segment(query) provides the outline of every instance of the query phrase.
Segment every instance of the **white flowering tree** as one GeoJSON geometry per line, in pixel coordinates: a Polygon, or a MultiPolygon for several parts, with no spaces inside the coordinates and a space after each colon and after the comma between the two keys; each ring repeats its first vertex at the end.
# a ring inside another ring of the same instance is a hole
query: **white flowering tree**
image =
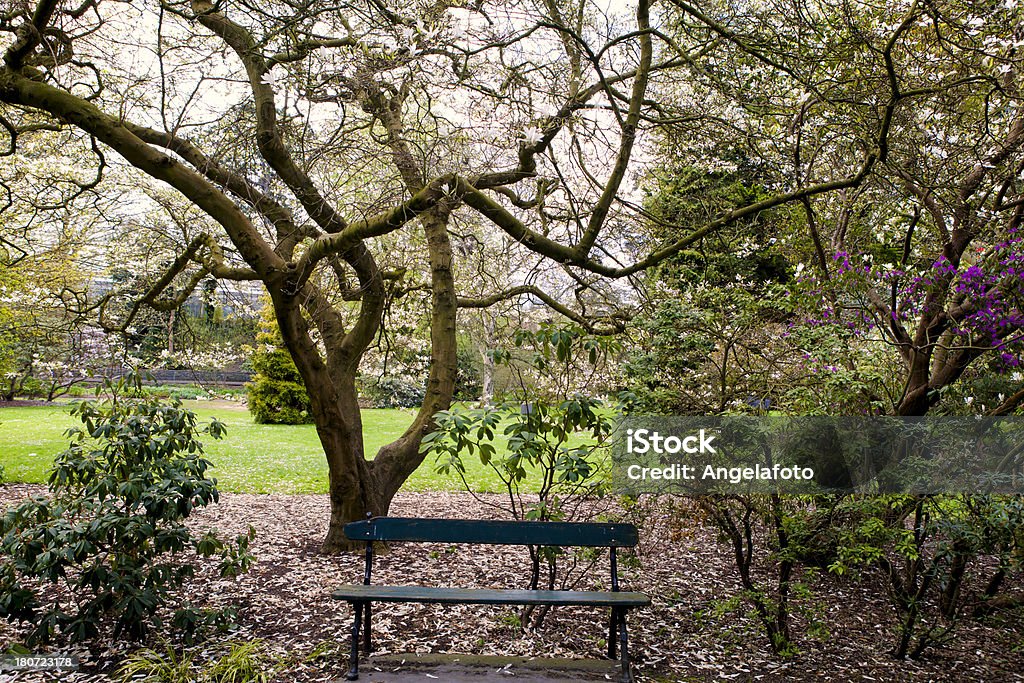
{"type": "Polygon", "coordinates": [[[82,272],[77,260],[88,225],[83,225],[67,212],[61,212],[60,223],[28,228],[25,215],[12,212],[0,218],[0,235],[5,245],[0,254],[0,398],[10,400],[25,392],[50,400],[64,394],[76,384],[101,374],[115,355],[107,338],[94,319],[81,314],[79,304],[86,297],[87,278],[82,272]]]}

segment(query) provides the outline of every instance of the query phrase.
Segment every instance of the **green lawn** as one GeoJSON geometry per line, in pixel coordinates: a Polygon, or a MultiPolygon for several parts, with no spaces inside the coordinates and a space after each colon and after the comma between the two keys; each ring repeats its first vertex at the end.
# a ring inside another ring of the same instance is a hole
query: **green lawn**
{"type": "MultiPolygon", "coordinates": [[[[234,492],[326,493],[327,466],[313,425],[293,426],[261,425],[254,424],[248,411],[240,407],[212,407],[208,402],[186,401],[186,405],[204,420],[215,417],[227,425],[227,434],[221,442],[207,438],[204,443],[208,459],[213,462],[212,475],[217,478],[221,489],[234,492]]],[[[53,457],[67,446],[64,430],[81,424],[67,412],[67,406],[52,406],[0,408],[0,463],[4,468],[6,481],[44,483],[53,457]]],[[[373,409],[362,411],[367,453],[374,454],[379,447],[400,435],[411,421],[414,411],[393,409],[373,409]]],[[[404,491],[459,490],[463,485],[453,476],[436,473],[432,456],[428,458],[404,485],[404,491]]],[[[494,472],[467,457],[467,479],[475,491],[499,491],[501,483],[494,472]]]]}

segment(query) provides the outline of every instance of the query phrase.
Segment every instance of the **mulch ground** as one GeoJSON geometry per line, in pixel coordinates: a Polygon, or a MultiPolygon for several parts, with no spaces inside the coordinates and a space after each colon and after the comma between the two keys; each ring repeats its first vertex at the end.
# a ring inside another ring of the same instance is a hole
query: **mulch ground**
{"type": "MultiPolygon", "coordinates": [[[[728,600],[739,589],[730,556],[712,531],[695,522],[670,524],[666,509],[653,503],[643,516],[636,564],[625,560],[620,567],[625,589],[647,592],[655,604],[630,615],[630,638],[640,681],[1014,681],[1024,681],[1024,615],[1018,610],[964,623],[954,641],[929,651],[920,661],[895,662],[888,654],[893,642],[895,613],[876,582],[841,580],[819,573],[809,579],[813,597],[796,605],[793,627],[802,634],[809,618],[823,625],[818,638],[799,638],[800,654],[786,661],[768,654],[758,625],[742,606],[730,610],[728,600]]],[[[318,552],[328,516],[326,496],[224,494],[220,503],[194,516],[197,528],[215,527],[225,534],[242,533],[252,524],[257,533],[253,551],[259,560],[248,574],[234,580],[218,579],[212,563],[204,563],[190,593],[208,605],[237,604],[240,630],[230,637],[243,640],[263,639],[272,651],[293,661],[276,681],[336,681],[343,678],[350,613],[348,605],[331,600],[328,593],[335,584],[361,582],[362,560],[358,555],[326,556],[318,552]],[[309,657],[318,648],[328,656],[309,657]]],[[[394,605],[376,605],[373,630],[378,653],[450,653],[599,659],[604,649],[607,615],[593,610],[562,608],[549,613],[540,629],[520,629],[516,613],[506,607],[394,605]]],[[[529,561],[524,549],[502,547],[397,544],[375,562],[374,582],[489,587],[523,587],[529,561]]],[[[494,518],[496,500],[455,493],[411,493],[398,495],[390,513],[404,516],[494,518]]],[[[103,681],[134,644],[116,642],[111,648],[78,648],[84,669],[60,681],[103,681]]],[[[594,566],[579,564],[572,576],[584,576],[582,586],[607,584],[607,558],[602,556],[594,566]]],[[[0,486],[0,507],[42,491],[39,486],[0,486]]],[[[20,631],[0,621],[0,651],[19,639],[20,631]]],[[[37,675],[0,676],[0,680],[33,682],[53,679],[37,675]]],[[[205,644],[195,650],[200,658],[212,646],[205,644]]]]}

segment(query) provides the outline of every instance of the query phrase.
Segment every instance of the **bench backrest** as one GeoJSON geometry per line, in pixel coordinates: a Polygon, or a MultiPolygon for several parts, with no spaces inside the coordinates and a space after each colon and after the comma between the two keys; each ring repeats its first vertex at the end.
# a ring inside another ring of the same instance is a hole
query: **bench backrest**
{"type": "Polygon", "coordinates": [[[378,517],[347,524],[343,529],[347,539],[363,541],[400,541],[510,545],[610,547],[634,547],[639,542],[636,526],[626,523],[582,523],[529,521],[525,522],[459,519],[433,519],[390,517],[378,517]]]}

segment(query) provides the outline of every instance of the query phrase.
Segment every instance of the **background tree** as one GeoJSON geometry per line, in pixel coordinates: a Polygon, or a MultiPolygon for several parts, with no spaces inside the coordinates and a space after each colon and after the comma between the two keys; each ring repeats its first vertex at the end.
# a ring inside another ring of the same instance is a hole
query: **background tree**
{"type": "MultiPolygon", "coordinates": [[[[659,205],[649,205],[650,235],[672,230],[658,215],[690,207],[682,222],[706,222],[721,211],[721,192],[690,192],[701,183],[686,179],[688,165],[703,180],[743,172],[751,189],[809,185],[850,165],[839,150],[879,124],[887,131],[870,174],[856,187],[802,198],[765,236],[744,231],[729,249],[786,261],[799,282],[786,304],[794,309],[777,341],[758,337],[758,326],[738,335],[748,345],[772,347],[775,366],[761,392],[800,412],[925,414],[948,396],[973,400],[956,386],[964,376],[985,390],[988,410],[1010,411],[1024,395],[1010,379],[1019,360],[1019,266],[1020,180],[1024,123],[1020,117],[1020,8],[1014,3],[974,5],[952,2],[873,6],[792,3],[771,1],[741,6],[672,2],[671,28],[680,41],[707,45],[709,60],[692,63],[687,82],[667,81],[663,87],[689,89],[694,81],[715,83],[735,97],[710,100],[706,106],[717,115],[678,125],[662,140],[677,160],[662,176],[659,205]],[[888,97],[892,108],[878,107],[888,97]]],[[[713,268],[715,258],[691,254],[691,261],[713,268]]],[[[716,324],[709,320],[696,322],[710,335],[716,324]]],[[[697,286],[696,272],[682,284],[697,286]]],[[[942,410],[958,410],[946,400],[942,410]]]]}
{"type": "MultiPolygon", "coordinates": [[[[708,236],[647,272],[644,284],[645,299],[630,331],[632,343],[624,366],[625,378],[645,411],[672,414],[712,415],[727,412],[762,412],[778,404],[793,371],[786,366],[792,350],[781,340],[790,316],[786,296],[793,269],[778,246],[780,236],[793,229],[793,210],[780,209],[759,214],[708,236]]],[[[735,171],[705,169],[688,165],[667,167],[652,174],[644,209],[654,236],[682,225],[699,226],[730,205],[755,202],[768,194],[755,168],[741,162],[735,171]]]]}
{"type": "Polygon", "coordinates": [[[95,320],[80,315],[76,310],[77,302],[86,296],[87,280],[80,263],[89,218],[78,220],[68,213],[62,211],[58,223],[27,229],[9,226],[20,217],[12,215],[0,224],[0,234],[9,246],[0,255],[0,399],[13,400],[17,395],[26,394],[51,400],[65,393],[77,383],[102,373],[107,366],[117,344],[102,332],[95,320]]]}
{"type": "MultiPolygon", "coordinates": [[[[694,66],[692,77],[731,85],[747,97],[708,102],[720,114],[703,136],[683,125],[664,144],[677,157],[646,207],[650,234],[670,229],[660,221],[663,206],[716,213],[717,192],[685,177],[690,165],[701,182],[753,168],[757,184],[767,188],[812,183],[846,164],[833,144],[856,137],[879,122],[888,129],[870,173],[858,187],[801,199],[769,233],[744,245],[744,232],[725,253],[705,248],[728,231],[676,257],[647,285],[654,293],[640,332],[654,344],[634,361],[651,399],[704,412],[749,410],[742,397],[773,396],[773,409],[796,414],[899,414],[1005,412],[1019,410],[1020,395],[1020,176],[1022,169],[1020,102],[1020,10],[1016,3],[813,4],[768,1],[754,4],[670,2],[679,12],[673,25],[680,41],[704,41],[714,58],[694,66]],[[752,325],[764,297],[735,306],[743,286],[719,284],[695,306],[673,305],[657,292],[701,291],[700,281],[677,263],[707,275],[727,266],[737,247],[745,249],[751,272],[762,256],[782,258],[786,297],[770,300],[768,326],[752,325]],[[734,406],[698,380],[695,392],[675,391],[673,377],[706,377],[725,367],[721,388],[742,400],[734,406]],[[721,361],[728,345],[759,352],[727,365],[721,361]],[[897,105],[887,112],[877,106],[883,92],[897,105]],[[792,96],[802,103],[795,112],[784,104],[792,96]],[[771,370],[759,377],[751,368],[771,370]]],[[[798,606],[799,571],[812,564],[839,574],[870,566],[884,578],[897,618],[893,655],[913,657],[951,638],[971,601],[990,602],[989,586],[999,586],[1014,553],[1018,502],[1008,498],[903,496],[799,500],[747,496],[701,502],[729,543],[747,603],[756,609],[772,648],[783,653],[795,643],[790,612],[798,606]],[[1000,568],[986,577],[984,554],[1000,568]],[[1005,535],[992,532],[995,518],[1005,535]]]]}

